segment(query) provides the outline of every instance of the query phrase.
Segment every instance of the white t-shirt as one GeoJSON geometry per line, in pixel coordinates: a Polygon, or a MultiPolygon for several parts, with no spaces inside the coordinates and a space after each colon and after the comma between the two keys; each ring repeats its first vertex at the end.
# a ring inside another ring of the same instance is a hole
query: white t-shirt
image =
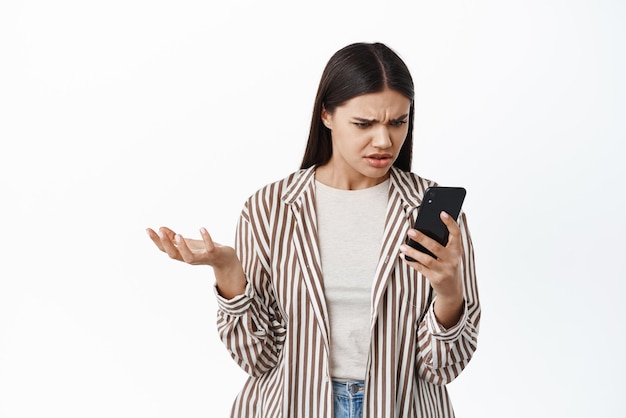
{"type": "Polygon", "coordinates": [[[370,320],[371,290],[383,236],[389,185],[389,180],[370,188],[357,190],[344,190],[332,188],[316,181],[316,207],[325,296],[329,313],[330,331],[330,354],[331,374],[334,379],[364,379],[370,342],[370,320]]]}

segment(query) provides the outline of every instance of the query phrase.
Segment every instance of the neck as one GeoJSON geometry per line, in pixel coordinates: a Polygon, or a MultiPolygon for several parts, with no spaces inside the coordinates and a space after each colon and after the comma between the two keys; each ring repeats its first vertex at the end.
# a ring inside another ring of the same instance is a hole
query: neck
{"type": "Polygon", "coordinates": [[[316,168],[315,179],[325,185],[333,188],[345,190],[358,190],[373,187],[385,181],[389,178],[389,172],[386,172],[382,177],[368,177],[359,173],[354,176],[349,176],[339,172],[330,166],[327,165],[316,168]]]}

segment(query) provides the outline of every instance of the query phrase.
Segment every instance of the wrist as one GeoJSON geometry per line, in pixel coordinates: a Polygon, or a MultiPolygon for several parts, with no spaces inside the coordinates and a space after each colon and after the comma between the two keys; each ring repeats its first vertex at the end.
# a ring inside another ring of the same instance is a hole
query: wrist
{"type": "Polygon", "coordinates": [[[216,281],[216,286],[219,294],[226,299],[230,299],[236,296],[244,293],[246,286],[246,278],[240,263],[235,263],[237,264],[218,268],[214,267],[213,269],[216,281]]]}
{"type": "Polygon", "coordinates": [[[434,313],[437,320],[444,328],[449,328],[457,324],[461,317],[463,312],[464,302],[463,296],[455,297],[442,297],[438,295],[434,303],[434,313]]]}

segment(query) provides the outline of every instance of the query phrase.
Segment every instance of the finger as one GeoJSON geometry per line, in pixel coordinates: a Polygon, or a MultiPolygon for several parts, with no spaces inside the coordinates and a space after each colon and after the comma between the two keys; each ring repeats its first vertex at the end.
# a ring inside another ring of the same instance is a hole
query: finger
{"type": "Polygon", "coordinates": [[[429,255],[414,249],[407,245],[401,245],[400,249],[401,253],[401,258],[412,268],[422,274],[427,280],[432,281],[438,274],[437,267],[440,262],[429,255]],[[407,260],[407,256],[412,257],[415,261],[407,260]]]}
{"type": "Polygon", "coordinates": [[[446,249],[454,251],[453,255],[455,256],[459,254],[461,250],[461,246],[462,234],[459,226],[455,220],[448,214],[443,210],[440,215],[440,218],[446,226],[448,230],[448,242],[446,246],[446,249]]]}
{"type": "Polygon", "coordinates": [[[182,258],[178,250],[170,237],[167,233],[162,230],[165,228],[160,228],[158,234],[165,252],[172,258],[177,260],[182,261],[182,258]]]}
{"type": "Polygon", "coordinates": [[[425,267],[432,268],[435,263],[438,261],[430,255],[412,247],[406,244],[400,245],[400,251],[403,259],[408,263],[420,271],[425,267]],[[412,260],[408,259],[409,256],[412,260]]]}
{"type": "Polygon", "coordinates": [[[442,262],[441,258],[436,259],[421,251],[412,248],[408,245],[404,244],[400,246],[401,257],[404,261],[430,281],[433,286],[440,284],[444,278],[450,276],[449,268],[449,264],[445,262],[442,262]],[[415,260],[414,261],[408,260],[407,255],[415,260]]]}
{"type": "Polygon", "coordinates": [[[146,231],[148,235],[153,242],[159,249],[160,251],[165,252],[165,250],[161,242],[161,240],[157,233],[153,230],[151,228],[147,228],[146,231]]]}
{"type": "Polygon", "coordinates": [[[461,235],[460,229],[456,221],[446,212],[443,210],[440,214],[440,218],[446,226],[448,230],[449,234],[448,242],[459,239],[461,235]]]}
{"type": "Polygon", "coordinates": [[[197,257],[189,248],[186,241],[180,234],[176,234],[174,240],[174,241],[181,256],[183,261],[187,263],[192,264],[196,261],[197,257]]]}
{"type": "Polygon", "coordinates": [[[168,227],[163,226],[159,228],[159,233],[162,234],[166,235],[169,239],[171,241],[173,241],[175,237],[176,233],[168,227]]]}
{"type": "Polygon", "coordinates": [[[429,237],[420,231],[412,228],[408,230],[408,235],[410,239],[422,245],[426,249],[436,256],[434,257],[439,257],[439,255],[442,251],[445,248],[435,240],[429,237]]]}
{"type": "Polygon", "coordinates": [[[205,245],[206,250],[209,252],[213,251],[215,248],[215,244],[207,230],[203,227],[201,229],[200,227],[200,232],[205,245]]]}

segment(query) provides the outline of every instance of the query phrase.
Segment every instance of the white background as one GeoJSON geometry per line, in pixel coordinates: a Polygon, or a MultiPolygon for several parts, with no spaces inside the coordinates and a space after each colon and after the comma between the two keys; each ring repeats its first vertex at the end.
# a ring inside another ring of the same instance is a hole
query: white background
{"type": "Polygon", "coordinates": [[[317,82],[328,58],[339,48],[356,41],[383,41],[399,52],[412,70],[417,90],[414,171],[445,185],[463,185],[469,190],[465,206],[475,243],[483,316],[478,351],[469,366],[450,387],[458,417],[623,417],[626,340],[624,215],[626,81],[626,4],[622,1],[397,1],[237,2],[117,0],[109,1],[6,1],[0,5],[0,404],[0,417],[225,417],[244,379],[216,335],[212,271],[172,261],[155,248],[144,229],[167,225],[188,236],[198,236],[198,227],[206,226],[218,242],[232,244],[237,218],[245,198],[258,188],[298,168],[304,149],[317,82]]]}

